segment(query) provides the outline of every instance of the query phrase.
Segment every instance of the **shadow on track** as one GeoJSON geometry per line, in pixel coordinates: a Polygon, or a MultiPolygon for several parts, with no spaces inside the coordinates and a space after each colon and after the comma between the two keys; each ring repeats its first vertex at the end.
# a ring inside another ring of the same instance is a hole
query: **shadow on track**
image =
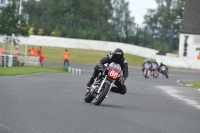
{"type": "Polygon", "coordinates": [[[84,104],[86,104],[90,106],[93,106],[99,108],[97,107],[106,108],[120,109],[126,109],[124,110],[129,109],[131,109],[132,110],[136,108],[132,106],[123,105],[125,106],[115,105],[111,104],[107,104],[103,103],[98,106],[94,105],[94,103],[85,103],[84,101],[84,104]]]}

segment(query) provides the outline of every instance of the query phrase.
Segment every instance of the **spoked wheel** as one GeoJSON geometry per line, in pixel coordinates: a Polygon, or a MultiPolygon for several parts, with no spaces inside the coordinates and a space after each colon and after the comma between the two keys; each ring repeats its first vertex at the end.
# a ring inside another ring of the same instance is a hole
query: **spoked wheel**
{"type": "Polygon", "coordinates": [[[95,99],[94,105],[95,104],[96,105],[100,105],[104,99],[105,99],[107,94],[108,94],[110,86],[111,85],[106,84],[104,88],[102,88],[102,91],[98,94],[97,95],[95,99]]]}

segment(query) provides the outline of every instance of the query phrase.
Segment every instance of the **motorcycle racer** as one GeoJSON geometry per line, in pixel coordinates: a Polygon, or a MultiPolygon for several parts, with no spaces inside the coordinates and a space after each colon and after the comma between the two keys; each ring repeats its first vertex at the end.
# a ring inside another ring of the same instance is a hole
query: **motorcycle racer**
{"type": "Polygon", "coordinates": [[[158,72],[159,70],[159,66],[156,60],[154,59],[153,58],[152,63],[156,64],[157,68],[158,72]]]}
{"type": "Polygon", "coordinates": [[[150,58],[146,59],[142,65],[142,70],[144,73],[144,66],[147,62],[148,63],[151,65],[150,68],[151,70],[152,68],[152,63],[150,59],[148,59],[150,58]]]}
{"type": "Polygon", "coordinates": [[[162,72],[160,69],[162,66],[165,66],[168,72],[168,70],[169,70],[167,66],[161,62],[159,68],[159,70],[161,74],[162,72]]]}
{"type": "Polygon", "coordinates": [[[118,87],[113,87],[112,86],[111,91],[117,93],[122,94],[122,95],[126,93],[127,89],[126,91],[126,86],[124,84],[125,80],[127,79],[129,74],[128,69],[128,63],[124,57],[124,54],[122,49],[118,48],[114,49],[110,54],[108,54],[100,60],[98,62],[94,69],[94,71],[92,76],[87,84],[87,91],[89,91],[91,85],[93,84],[94,80],[98,75],[104,67],[103,65],[107,63],[109,64],[113,62],[117,63],[121,66],[123,74],[123,78],[122,76],[119,80],[116,80],[115,85],[118,87]]]}

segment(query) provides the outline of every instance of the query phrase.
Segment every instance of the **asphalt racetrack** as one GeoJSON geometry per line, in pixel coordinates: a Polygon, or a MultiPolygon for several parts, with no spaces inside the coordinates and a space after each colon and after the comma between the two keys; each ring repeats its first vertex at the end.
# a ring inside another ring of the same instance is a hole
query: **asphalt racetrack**
{"type": "MultiPolygon", "coordinates": [[[[129,67],[129,77],[125,83],[127,87],[127,93],[124,95],[114,93],[110,93],[100,106],[96,106],[92,103],[85,103],[83,98],[86,90],[86,84],[91,76],[92,74],[94,65],[84,64],[73,64],[72,62],[71,67],[82,69],[82,75],[76,75],[61,73],[43,73],[31,75],[17,76],[10,76],[0,77],[0,133],[200,133],[200,91],[191,87],[187,87],[179,84],[177,81],[181,79],[200,79],[200,71],[180,70],[170,70],[169,79],[167,79],[161,75],[156,79],[152,77],[145,79],[140,68],[133,67],[129,67]]],[[[62,65],[62,63],[45,63],[45,65],[62,65]]]]}

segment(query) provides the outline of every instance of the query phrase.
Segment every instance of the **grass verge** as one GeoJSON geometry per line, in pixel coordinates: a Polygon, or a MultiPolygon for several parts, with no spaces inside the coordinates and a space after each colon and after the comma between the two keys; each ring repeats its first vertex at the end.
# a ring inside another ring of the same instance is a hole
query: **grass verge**
{"type": "Polygon", "coordinates": [[[186,85],[187,84],[193,84],[194,86],[192,87],[196,88],[200,88],[200,80],[184,80],[186,81],[182,81],[181,83],[186,85]]]}
{"type": "Polygon", "coordinates": [[[66,72],[63,66],[61,67],[45,67],[29,66],[22,66],[20,67],[14,67],[0,68],[0,76],[13,76],[20,75],[31,74],[43,72],[66,72]]]}
{"type": "MultiPolygon", "coordinates": [[[[105,51],[91,50],[79,49],[75,49],[69,48],[68,50],[70,53],[70,62],[75,63],[82,63],[95,64],[102,58],[111,51],[105,51]]],[[[44,72],[65,72],[64,67],[34,67],[28,66],[24,67],[20,66],[22,67],[12,67],[4,68],[0,67],[0,76],[11,76],[20,75],[37,73],[44,72]]],[[[44,57],[44,61],[47,62],[63,62],[63,55],[62,55],[66,48],[55,47],[43,46],[42,49],[42,53],[44,57]]],[[[145,58],[134,55],[129,54],[125,54],[124,56],[128,62],[129,66],[141,66],[145,58]]],[[[24,55],[25,49],[25,45],[20,45],[19,48],[20,53],[24,55]]],[[[11,45],[6,46],[6,44],[1,44],[2,46],[8,50],[11,49],[11,45]]],[[[36,50],[39,46],[35,46],[36,50]]],[[[28,48],[29,50],[30,46],[28,46],[28,48]]],[[[28,51],[27,50],[27,55],[28,53],[28,51]]]]}
{"type": "MultiPolygon", "coordinates": [[[[70,62],[77,63],[84,63],[95,64],[103,57],[111,51],[103,51],[93,50],[77,49],[67,48],[69,50],[70,54],[70,62]]],[[[46,46],[42,46],[42,53],[45,58],[44,61],[51,62],[63,62],[63,55],[62,55],[66,48],[55,47],[46,46]]],[[[141,66],[145,58],[136,55],[126,54],[124,55],[130,66],[141,66]]],[[[12,44],[8,44],[8,45],[0,43],[1,46],[5,48],[3,49],[8,51],[8,55],[10,53],[11,45],[12,44]]],[[[25,53],[25,45],[20,45],[19,48],[19,52],[24,55],[25,53]]],[[[27,50],[32,46],[28,44],[27,49],[27,50]]],[[[35,46],[36,50],[39,46],[35,46]]],[[[28,50],[27,53],[28,55],[28,50]]],[[[14,49],[14,46],[13,47],[14,49]]]]}

